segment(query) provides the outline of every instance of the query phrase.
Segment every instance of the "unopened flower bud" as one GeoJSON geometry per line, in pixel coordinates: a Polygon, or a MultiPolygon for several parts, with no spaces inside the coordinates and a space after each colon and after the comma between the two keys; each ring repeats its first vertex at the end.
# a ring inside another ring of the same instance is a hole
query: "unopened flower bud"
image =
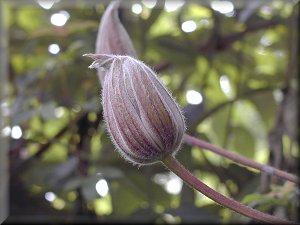
{"type": "Polygon", "coordinates": [[[179,107],[170,94],[151,69],[142,62],[129,56],[123,56],[95,54],[86,54],[95,60],[89,68],[104,68],[106,71],[106,77],[103,85],[102,94],[104,118],[109,132],[114,143],[119,152],[129,161],[138,164],[151,164],[164,158],[165,156],[176,153],[180,146],[185,128],[185,124],[183,116],[179,107]]]}
{"type": "MultiPolygon", "coordinates": [[[[119,1],[112,1],[109,5],[101,18],[101,21],[99,26],[97,38],[96,43],[96,54],[110,54],[125,55],[129,55],[136,58],[136,52],[131,41],[129,36],[125,29],[121,23],[118,15],[119,1]]],[[[102,85],[104,81],[105,73],[101,68],[98,68],[98,75],[102,85]]]]}

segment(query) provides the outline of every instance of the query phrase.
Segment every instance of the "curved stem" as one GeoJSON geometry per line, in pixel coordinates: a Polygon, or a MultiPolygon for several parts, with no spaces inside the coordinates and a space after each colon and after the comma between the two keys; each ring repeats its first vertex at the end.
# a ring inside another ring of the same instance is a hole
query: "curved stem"
{"type": "Polygon", "coordinates": [[[295,183],[299,183],[299,177],[296,176],[287,172],[280,170],[274,167],[265,165],[246,158],[247,157],[240,156],[233,153],[229,151],[227,151],[219,147],[213,145],[209,143],[191,136],[186,134],[185,134],[183,138],[184,142],[193,146],[196,146],[210,151],[227,158],[232,160],[240,164],[259,170],[271,175],[274,175],[281,178],[295,183]]]}
{"type": "Polygon", "coordinates": [[[214,201],[227,208],[229,208],[236,212],[241,214],[247,217],[264,222],[276,224],[288,224],[286,223],[292,224],[292,222],[282,219],[276,217],[256,210],[252,208],[242,204],[232,199],[226,197],[214,190],[209,187],[194,176],[179,162],[171,155],[169,155],[162,160],[162,162],[169,170],[173,172],[178,176],[190,186],[203,194],[214,201]]]}

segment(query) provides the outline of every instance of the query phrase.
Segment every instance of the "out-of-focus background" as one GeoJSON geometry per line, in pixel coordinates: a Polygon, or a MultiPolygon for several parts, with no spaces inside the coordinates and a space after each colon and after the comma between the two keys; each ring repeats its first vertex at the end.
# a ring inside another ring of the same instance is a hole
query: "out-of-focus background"
{"type": "MultiPolygon", "coordinates": [[[[250,220],[222,207],[186,186],[182,181],[159,164],[139,168],[124,161],[114,149],[108,136],[102,119],[101,88],[95,71],[87,68],[92,61],[81,56],[94,51],[99,21],[109,1],[91,0],[1,0],[0,5],[0,76],[1,108],[0,112],[1,184],[0,205],[2,218],[8,212],[8,223],[58,222],[62,223],[93,222],[102,223],[110,222],[195,223],[209,222],[216,223],[249,222],[250,220]]],[[[222,1],[144,0],[140,1],[123,1],[119,12],[120,20],[128,32],[138,53],[138,57],[157,71],[162,81],[174,95],[184,111],[188,126],[188,133],[251,159],[297,174],[299,156],[297,119],[298,87],[297,76],[299,60],[297,56],[298,44],[298,23],[299,1],[276,0],[272,1],[222,1]]],[[[184,145],[176,157],[200,179],[214,189],[223,194],[264,212],[296,221],[299,208],[299,191],[296,185],[260,173],[198,148],[184,145]]]]}

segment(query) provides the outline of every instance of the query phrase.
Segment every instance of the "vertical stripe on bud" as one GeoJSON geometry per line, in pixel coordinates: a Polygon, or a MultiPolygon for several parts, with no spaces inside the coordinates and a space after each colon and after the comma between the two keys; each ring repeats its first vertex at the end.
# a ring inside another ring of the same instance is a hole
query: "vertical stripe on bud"
{"type": "Polygon", "coordinates": [[[98,54],[86,54],[95,60],[89,68],[102,68],[106,70],[106,77],[103,86],[102,92],[104,117],[107,125],[108,130],[115,145],[120,153],[128,160],[134,163],[141,164],[148,164],[153,163],[161,159],[170,154],[174,154],[179,149],[185,128],[185,124],[184,119],[179,107],[170,94],[151,69],[140,61],[129,56],[122,56],[98,54]]]}
{"type": "MultiPolygon", "coordinates": [[[[125,55],[129,55],[136,58],[136,52],[131,41],[129,36],[125,29],[121,23],[118,15],[119,1],[112,1],[109,5],[102,16],[98,31],[98,34],[96,42],[96,54],[110,54],[125,55]]],[[[104,81],[105,73],[101,68],[98,68],[98,75],[102,85],[104,81]]]]}

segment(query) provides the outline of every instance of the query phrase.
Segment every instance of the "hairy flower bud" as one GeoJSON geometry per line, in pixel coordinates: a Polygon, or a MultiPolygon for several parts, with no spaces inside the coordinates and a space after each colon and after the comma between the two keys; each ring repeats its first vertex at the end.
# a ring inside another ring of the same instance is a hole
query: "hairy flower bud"
{"type": "MultiPolygon", "coordinates": [[[[129,55],[136,58],[136,52],[131,41],[129,36],[125,29],[121,23],[118,15],[119,1],[112,1],[109,5],[101,18],[101,21],[99,26],[97,38],[96,43],[96,54],[110,54],[125,55],[129,55]]],[[[98,75],[102,85],[104,81],[105,73],[101,68],[98,68],[98,75]]]]}
{"type": "Polygon", "coordinates": [[[89,68],[96,68],[103,67],[106,71],[106,77],[103,86],[102,94],[104,118],[109,132],[114,143],[119,152],[129,161],[138,164],[150,164],[162,159],[169,154],[174,154],[179,149],[185,129],[185,124],[183,116],[177,104],[164,86],[159,80],[154,72],[142,62],[129,56],[125,56],[90,54],[85,55],[95,60],[89,68]]]}

